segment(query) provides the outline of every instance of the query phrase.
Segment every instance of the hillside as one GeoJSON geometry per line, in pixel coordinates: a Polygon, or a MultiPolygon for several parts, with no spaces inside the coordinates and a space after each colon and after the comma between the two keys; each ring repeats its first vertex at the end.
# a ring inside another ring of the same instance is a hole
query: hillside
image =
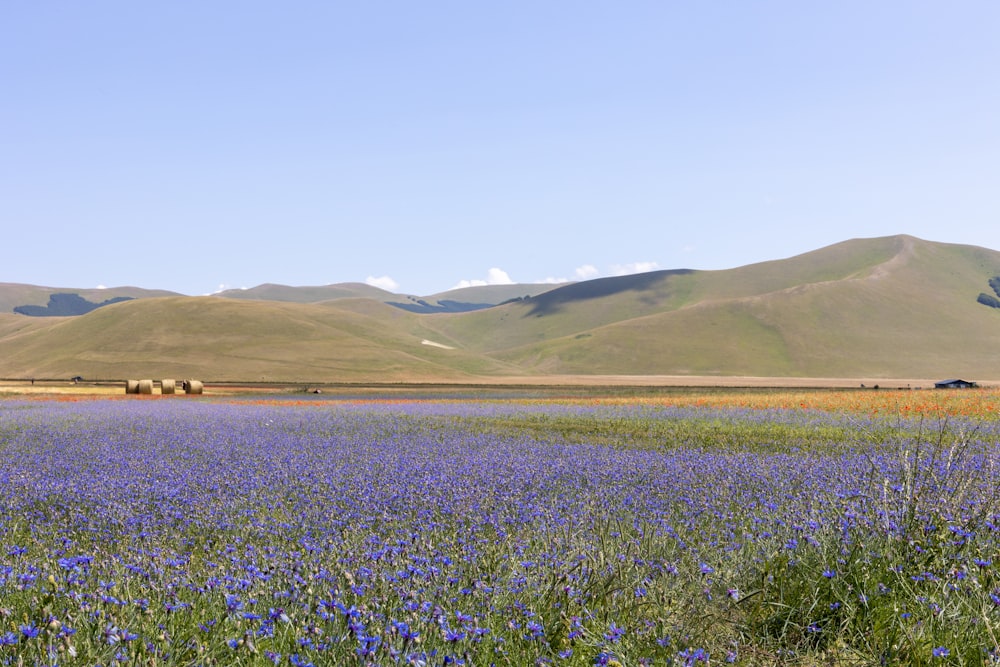
{"type": "MultiPolygon", "coordinates": [[[[636,294],[636,318],[607,318],[604,323],[588,322],[585,330],[569,330],[573,322],[602,309],[601,303],[566,305],[553,334],[531,342],[518,341],[492,356],[526,367],[529,371],[552,373],[635,373],[868,377],[910,377],[963,376],[1000,378],[1000,310],[981,305],[976,298],[1000,272],[1000,253],[968,246],[930,243],[907,236],[844,243],[780,262],[769,262],[726,271],[700,272],[662,278],[656,287],[636,294]]],[[[528,310],[517,315],[525,320],[545,320],[528,310]]],[[[617,306],[621,298],[607,299],[617,306]]]]}
{"type": "Polygon", "coordinates": [[[252,300],[264,300],[300,303],[315,303],[345,299],[366,298],[386,303],[410,312],[426,314],[453,312],[466,312],[488,308],[510,300],[538,295],[556,287],[550,284],[488,285],[460,288],[428,296],[405,295],[394,293],[362,283],[342,283],[322,286],[292,286],[273,284],[264,284],[253,288],[226,290],[214,295],[219,297],[252,300]]]}
{"type": "Polygon", "coordinates": [[[57,301],[66,295],[70,295],[94,304],[100,304],[118,299],[130,299],[169,296],[180,296],[176,293],[165,290],[144,289],[130,286],[103,288],[85,288],[47,287],[14,283],[0,283],[0,313],[12,313],[17,308],[28,307],[47,308],[55,295],[57,301]]]}
{"type": "MultiPolygon", "coordinates": [[[[538,295],[557,287],[551,284],[486,285],[458,288],[428,296],[405,295],[391,292],[363,283],[344,283],[316,286],[294,286],[266,283],[251,288],[225,290],[212,295],[221,298],[255,301],[273,301],[295,303],[315,303],[348,299],[364,298],[390,304],[401,309],[417,313],[465,312],[487,308],[509,301],[538,295]]],[[[97,289],[55,288],[13,283],[0,283],[0,313],[14,312],[31,316],[62,316],[81,315],[101,307],[123,300],[167,296],[183,296],[173,292],[127,287],[97,289]]]]}
{"type": "Polygon", "coordinates": [[[487,285],[459,288],[425,297],[393,295],[397,298],[386,301],[392,305],[414,313],[433,314],[470,312],[476,310],[483,310],[506,302],[530,298],[550,291],[557,286],[550,284],[514,284],[510,285],[487,285]]]}
{"type": "Polygon", "coordinates": [[[262,300],[298,303],[310,303],[347,298],[369,298],[384,301],[398,297],[394,293],[362,283],[347,283],[318,286],[292,286],[270,283],[266,283],[255,287],[246,289],[231,289],[218,292],[215,297],[251,300],[262,300]]]}
{"type": "Polygon", "coordinates": [[[415,381],[435,379],[457,380],[477,375],[504,372],[503,363],[467,353],[424,344],[418,317],[379,303],[381,318],[335,308],[332,304],[303,304],[225,299],[216,297],[169,297],[137,300],[110,305],[80,317],[58,318],[49,326],[38,326],[32,318],[18,318],[29,323],[25,329],[14,329],[10,323],[18,316],[0,316],[0,334],[12,329],[11,333],[0,338],[0,374],[5,377],[70,377],[78,374],[89,379],[144,377],[192,377],[232,381],[415,381]],[[389,328],[385,324],[398,314],[405,316],[389,328]]]}
{"type": "MultiPolygon", "coordinates": [[[[331,298],[308,303],[277,299],[281,286],[257,289],[257,298],[187,297],[145,298],[109,305],[75,318],[34,318],[0,313],[0,377],[197,377],[213,380],[313,382],[332,381],[476,381],[505,376],[565,374],[683,375],[896,378],[966,377],[982,381],[1000,379],[1000,308],[991,307],[980,295],[999,297],[990,281],[1000,275],[1000,253],[978,247],[930,242],[906,236],[851,240],[794,257],[719,271],[673,270],[586,281],[543,290],[486,309],[467,312],[414,313],[391,305],[381,290],[364,285],[331,298]]],[[[318,288],[315,298],[333,294],[330,288],[318,288]]]]}

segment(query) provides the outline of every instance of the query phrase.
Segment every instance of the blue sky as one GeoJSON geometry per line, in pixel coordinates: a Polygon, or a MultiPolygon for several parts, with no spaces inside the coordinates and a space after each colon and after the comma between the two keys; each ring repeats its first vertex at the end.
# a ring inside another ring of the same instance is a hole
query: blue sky
{"type": "Polygon", "coordinates": [[[905,233],[936,241],[1000,247],[1000,4],[994,2],[519,2],[187,2],[39,2],[0,5],[0,224],[4,230],[1,281],[76,287],[132,285],[196,294],[266,283],[309,285],[367,281],[401,293],[427,295],[474,282],[571,280],[660,268],[719,269],[786,257],[848,239],[905,233]]]}

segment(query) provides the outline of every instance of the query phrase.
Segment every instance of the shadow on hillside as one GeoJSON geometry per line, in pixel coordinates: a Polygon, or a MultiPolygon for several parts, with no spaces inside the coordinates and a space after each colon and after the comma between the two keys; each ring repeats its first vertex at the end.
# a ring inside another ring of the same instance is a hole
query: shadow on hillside
{"type": "Polygon", "coordinates": [[[693,273],[692,269],[673,269],[621,276],[601,278],[575,283],[540,294],[525,301],[532,306],[526,316],[544,316],[558,312],[564,305],[573,302],[605,297],[628,291],[645,291],[675,275],[683,275],[693,273]]]}
{"type": "Polygon", "coordinates": [[[413,297],[408,297],[412,302],[397,302],[393,301],[387,302],[387,304],[411,312],[423,314],[436,313],[457,313],[468,312],[494,307],[493,303],[474,303],[462,302],[451,300],[440,300],[435,305],[426,300],[413,297]]]}
{"type": "Polygon", "coordinates": [[[130,300],[134,297],[120,296],[97,303],[89,301],[77,294],[69,293],[54,293],[49,296],[49,300],[47,306],[29,305],[16,306],[12,309],[14,313],[35,317],[64,316],[74,316],[83,315],[101,307],[124,301],[130,300]]]}

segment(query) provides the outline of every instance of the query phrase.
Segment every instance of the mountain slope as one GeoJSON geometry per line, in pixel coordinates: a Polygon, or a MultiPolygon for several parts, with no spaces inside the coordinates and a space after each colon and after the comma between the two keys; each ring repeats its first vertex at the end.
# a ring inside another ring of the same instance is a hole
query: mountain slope
{"type": "Polygon", "coordinates": [[[481,285],[454,289],[427,297],[405,296],[399,295],[387,303],[411,312],[429,314],[452,313],[460,313],[486,309],[505,302],[521,300],[545,293],[554,289],[557,285],[547,284],[514,284],[510,285],[481,285]]]}
{"type": "Polygon", "coordinates": [[[791,258],[718,271],[670,270],[592,280],[557,288],[529,300],[459,317],[442,318],[436,323],[442,331],[482,352],[492,354],[505,350],[584,333],[603,326],[700,304],[778,293],[782,290],[826,282],[848,280],[871,272],[900,253],[910,237],[887,237],[876,239],[849,241],[791,258]]]}
{"type": "Polygon", "coordinates": [[[238,299],[278,301],[300,303],[311,303],[338,299],[363,297],[385,301],[397,298],[395,294],[364,283],[345,283],[320,286],[292,286],[268,283],[246,289],[228,289],[213,295],[217,297],[238,299]]]}
{"type": "Polygon", "coordinates": [[[414,313],[466,312],[483,309],[514,299],[529,297],[550,290],[556,286],[548,284],[483,285],[456,289],[424,297],[394,293],[363,283],[343,283],[320,286],[292,286],[267,283],[248,289],[231,289],[220,292],[212,296],[237,299],[276,301],[298,303],[315,303],[345,299],[366,298],[383,302],[414,313]]]}
{"type": "MultiPolygon", "coordinates": [[[[505,371],[501,363],[457,350],[449,350],[422,343],[419,322],[406,322],[387,328],[388,317],[377,318],[324,304],[302,304],[200,297],[174,297],[117,303],[78,317],[58,318],[49,327],[33,326],[0,339],[0,377],[66,377],[77,374],[87,378],[188,377],[237,381],[407,381],[468,378],[471,374],[493,374],[505,371]]],[[[378,303],[385,310],[408,314],[378,303]]]]}
{"type": "MultiPolygon", "coordinates": [[[[363,283],[350,282],[318,286],[295,286],[267,283],[250,288],[225,290],[212,295],[216,297],[245,300],[299,303],[315,303],[345,299],[366,298],[392,304],[414,312],[459,312],[493,306],[510,300],[533,296],[553,289],[556,285],[546,284],[481,285],[451,290],[424,297],[394,293],[363,283]]],[[[0,283],[0,313],[18,312],[23,314],[66,315],[83,314],[91,309],[84,309],[78,313],[61,312],[58,302],[88,301],[95,305],[104,305],[105,301],[166,296],[183,296],[175,292],[128,287],[103,288],[97,289],[59,288],[13,283],[0,283]],[[48,313],[41,313],[52,301],[54,297],[58,305],[48,313]]]]}
{"type": "MultiPolygon", "coordinates": [[[[851,242],[796,258],[795,264],[810,268],[812,275],[836,277],[780,287],[784,281],[768,279],[781,262],[694,276],[690,294],[701,294],[701,298],[679,308],[667,308],[632,319],[614,321],[587,331],[496,352],[494,356],[541,373],[619,373],[890,377],[979,376],[1000,377],[1000,312],[975,301],[991,276],[1000,275],[1000,253],[973,247],[931,243],[908,237],[851,242]],[[887,259],[883,251],[889,246],[895,251],[887,259]],[[856,258],[868,256],[872,261],[859,263],[856,258]],[[840,255],[852,258],[848,263],[838,260],[840,255]]],[[[785,275],[794,275],[793,264],[785,275]]]]}
{"type": "Polygon", "coordinates": [[[719,271],[673,270],[573,283],[479,311],[419,315],[388,304],[380,295],[346,294],[312,303],[238,298],[200,297],[147,298],[109,305],[77,318],[32,318],[0,313],[0,377],[196,377],[208,380],[285,381],[289,382],[478,380],[505,375],[585,374],[798,376],[803,377],[962,377],[1000,380],[1000,310],[978,302],[980,293],[994,293],[989,280],[1000,275],[1000,253],[988,249],[895,236],[847,241],[795,257],[719,271]]]}
{"type": "Polygon", "coordinates": [[[87,289],[71,288],[47,287],[15,283],[0,283],[0,313],[12,313],[16,307],[29,306],[46,307],[53,295],[67,294],[74,295],[94,303],[99,303],[118,298],[143,298],[169,296],[180,296],[176,293],[165,290],[154,290],[128,286],[105,288],[91,288],[87,289]]]}

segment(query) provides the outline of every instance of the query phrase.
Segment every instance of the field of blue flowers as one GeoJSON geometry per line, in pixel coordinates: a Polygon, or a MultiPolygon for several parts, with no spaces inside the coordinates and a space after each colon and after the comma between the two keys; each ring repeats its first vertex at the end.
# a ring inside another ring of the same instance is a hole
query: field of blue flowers
{"type": "Polygon", "coordinates": [[[846,664],[974,665],[1000,663],[1000,473],[996,422],[873,416],[812,410],[480,401],[248,402],[182,399],[0,402],[0,665],[547,665],[846,664]]]}

